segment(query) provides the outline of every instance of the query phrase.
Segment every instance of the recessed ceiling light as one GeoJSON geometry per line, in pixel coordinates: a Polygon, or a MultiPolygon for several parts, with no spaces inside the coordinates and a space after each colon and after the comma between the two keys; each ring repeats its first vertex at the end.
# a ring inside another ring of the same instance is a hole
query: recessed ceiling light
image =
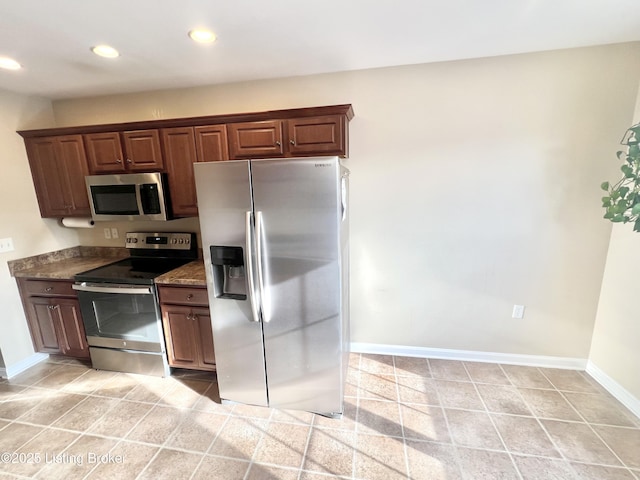
{"type": "Polygon", "coordinates": [[[0,57],[0,68],[11,70],[17,70],[22,68],[22,66],[16,61],[15,60],[8,57],[0,57]]]}
{"type": "Polygon", "coordinates": [[[213,43],[216,39],[216,35],[212,31],[204,29],[195,29],[188,33],[189,37],[193,40],[200,43],[213,43]]]}
{"type": "Polygon", "coordinates": [[[97,45],[99,46],[92,47],[91,51],[95,54],[102,57],[109,58],[115,58],[120,55],[118,51],[112,47],[105,45],[97,45]]]}

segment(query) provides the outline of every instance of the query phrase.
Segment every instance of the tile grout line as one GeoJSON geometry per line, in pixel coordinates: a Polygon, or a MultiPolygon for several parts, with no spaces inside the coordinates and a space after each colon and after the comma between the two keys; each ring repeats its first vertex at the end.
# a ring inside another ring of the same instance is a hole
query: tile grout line
{"type": "MultiPolygon", "coordinates": [[[[619,456],[608,443],[601,436],[593,427],[591,423],[584,418],[584,417],[577,409],[566,397],[562,391],[558,390],[558,391],[562,397],[578,415],[582,420],[583,418],[584,423],[594,434],[607,448],[614,456],[620,463],[626,469],[630,470],[630,468],[619,456]]],[[[611,426],[615,428],[617,427],[611,426]]]]}
{"type": "MultiPolygon", "coordinates": [[[[573,476],[576,478],[577,474],[571,466],[569,460],[553,438],[542,423],[541,418],[535,411],[533,408],[522,394],[519,389],[524,387],[520,387],[514,384],[514,386],[519,397],[531,412],[537,424],[547,437],[553,447],[560,456],[560,460],[564,461],[569,467],[573,476]]],[[[538,367],[532,367],[550,383],[555,389],[550,391],[558,391],[553,384],[538,367]]],[[[509,380],[513,383],[504,370],[500,364],[500,368],[501,368],[509,380]]],[[[544,420],[547,417],[543,417],[544,420]]]]}
{"type": "Polygon", "coordinates": [[[356,479],[356,467],[358,440],[358,419],[360,412],[361,390],[362,372],[361,368],[362,364],[362,353],[358,353],[358,363],[357,367],[358,373],[358,383],[356,391],[356,409],[354,421],[354,425],[352,441],[352,454],[351,479],[356,479]]]}
{"type": "MultiPolygon", "coordinates": [[[[470,373],[465,362],[461,362],[463,367],[471,379],[476,393],[478,395],[492,426],[497,434],[504,448],[504,450],[508,455],[519,479],[524,480],[521,473],[510,450],[507,446],[504,440],[502,435],[497,427],[489,409],[475,382],[473,382],[473,378],[470,373]]],[[[498,364],[498,367],[503,374],[504,374],[502,369],[498,364]]],[[[510,379],[505,375],[505,378],[511,383],[510,379]]]]}
{"type": "MultiPolygon", "coordinates": [[[[260,438],[256,443],[253,452],[249,461],[249,465],[245,474],[243,478],[247,479],[255,462],[256,464],[255,458],[266,435],[271,422],[271,418],[273,415],[273,409],[270,409],[271,411],[269,415],[265,420],[265,424],[264,429],[260,428],[261,433],[260,438]]],[[[237,418],[250,419],[253,423],[256,419],[252,417],[241,417],[243,416],[237,418]]]]}
{"type": "Polygon", "coordinates": [[[200,468],[205,458],[209,455],[209,452],[216,441],[229,421],[232,415],[228,414],[216,434],[205,451],[204,454],[196,466],[189,478],[193,479],[196,473],[200,468]]]}
{"type": "MultiPolygon", "coordinates": [[[[563,399],[578,416],[582,421],[581,423],[585,424],[607,448],[614,456],[620,463],[623,467],[628,469],[627,465],[622,460],[604,440],[600,436],[591,425],[570,401],[566,397],[563,391],[559,389],[557,385],[544,373],[541,369],[540,372],[554,387],[563,399]]],[[[575,475],[579,475],[571,465],[571,460],[567,459],[570,467],[574,474],[575,475]]],[[[564,458],[564,453],[560,452],[563,456],[564,458]]],[[[552,437],[547,432],[550,438],[552,437]]],[[[613,466],[612,464],[607,466],[613,466]]],[[[545,430],[546,433],[546,427],[545,430]]]]}
{"type": "Polygon", "coordinates": [[[396,405],[398,412],[400,421],[401,433],[402,437],[406,476],[408,480],[412,479],[409,465],[408,453],[407,440],[405,434],[404,421],[402,413],[400,393],[399,389],[397,372],[396,367],[396,355],[391,356],[393,365],[395,386],[396,390],[396,405]]]}
{"type": "MultiPolygon", "coordinates": [[[[434,380],[433,386],[441,409],[447,430],[449,434],[450,441],[450,445],[452,446],[453,455],[457,465],[458,471],[463,478],[467,478],[468,476],[462,467],[462,463],[458,447],[454,439],[451,427],[450,426],[448,416],[447,416],[445,407],[442,402],[442,398],[438,387],[436,382],[434,380]]],[[[437,380],[433,375],[433,370],[431,364],[431,360],[427,359],[429,370],[432,376],[432,379],[437,380]]]]}

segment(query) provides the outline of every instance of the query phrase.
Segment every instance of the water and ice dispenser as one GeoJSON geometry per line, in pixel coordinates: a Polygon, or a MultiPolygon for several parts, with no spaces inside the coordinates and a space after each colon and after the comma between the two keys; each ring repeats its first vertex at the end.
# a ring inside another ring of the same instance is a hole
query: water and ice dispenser
{"type": "Polygon", "coordinates": [[[210,249],[215,292],[214,293],[216,298],[224,298],[238,300],[244,300],[247,298],[245,270],[243,251],[243,247],[219,246],[211,246],[210,249]]]}

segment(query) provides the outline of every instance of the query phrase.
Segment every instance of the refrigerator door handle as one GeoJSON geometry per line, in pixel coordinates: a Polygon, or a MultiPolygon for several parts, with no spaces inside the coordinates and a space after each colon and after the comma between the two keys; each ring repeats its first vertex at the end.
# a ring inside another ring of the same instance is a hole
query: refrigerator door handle
{"type": "Polygon", "coordinates": [[[251,306],[252,316],[252,322],[260,322],[260,315],[258,301],[256,297],[255,279],[254,275],[253,238],[252,231],[253,233],[252,212],[247,210],[245,221],[245,228],[246,232],[245,241],[246,265],[248,284],[248,294],[251,306]]]}
{"type": "Polygon", "coordinates": [[[261,211],[257,211],[255,220],[256,228],[256,258],[258,283],[258,287],[260,295],[262,319],[265,322],[269,322],[270,318],[269,298],[265,289],[265,279],[263,263],[263,234],[264,230],[263,221],[263,216],[261,211]]]}

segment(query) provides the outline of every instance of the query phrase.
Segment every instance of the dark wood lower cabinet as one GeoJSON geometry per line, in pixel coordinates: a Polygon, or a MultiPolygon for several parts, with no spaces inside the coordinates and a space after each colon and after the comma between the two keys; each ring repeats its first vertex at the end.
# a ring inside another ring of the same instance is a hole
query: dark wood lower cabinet
{"type": "Polygon", "coordinates": [[[160,286],[159,291],[164,330],[168,354],[169,364],[173,367],[215,371],[215,356],[211,320],[206,298],[206,288],[190,287],[172,287],[160,286]]]}
{"type": "Polygon", "coordinates": [[[79,303],[76,297],[67,293],[72,291],[70,281],[54,280],[50,281],[18,278],[18,284],[34,346],[37,352],[60,354],[81,358],[89,358],[89,349],[81,316],[79,303]],[[63,295],[58,294],[65,291],[63,295]]]}

